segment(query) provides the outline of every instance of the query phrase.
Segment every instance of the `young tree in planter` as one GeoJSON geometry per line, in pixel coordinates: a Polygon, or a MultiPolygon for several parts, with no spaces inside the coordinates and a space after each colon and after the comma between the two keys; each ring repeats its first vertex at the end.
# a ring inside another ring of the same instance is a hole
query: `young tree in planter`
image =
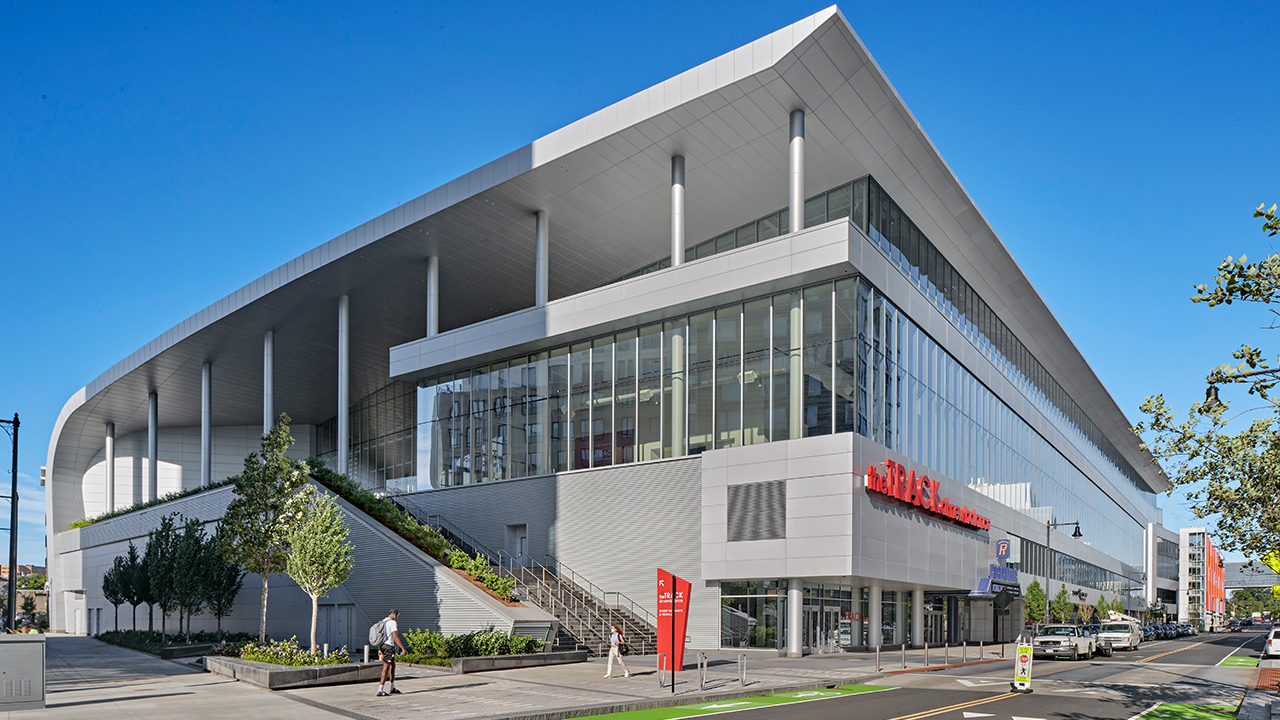
{"type": "Polygon", "coordinates": [[[1069,593],[1063,584],[1058,592],[1053,599],[1050,610],[1053,617],[1060,623],[1065,622],[1073,611],[1074,606],[1071,602],[1069,593]]]}
{"type": "Polygon", "coordinates": [[[175,601],[179,609],[179,634],[183,632],[182,623],[184,614],[186,618],[186,636],[190,640],[190,624],[192,616],[201,612],[205,604],[206,590],[205,533],[201,522],[194,518],[188,518],[185,523],[182,534],[175,537],[174,552],[174,566],[173,580],[175,601]]]}
{"type": "Polygon", "coordinates": [[[316,654],[316,632],[319,598],[345,581],[353,568],[352,547],[348,542],[348,529],[337,502],[328,494],[319,490],[313,485],[305,485],[295,495],[292,511],[299,521],[293,524],[288,538],[287,573],[312,599],[312,614],[310,632],[311,653],[316,654]]]}
{"type": "Polygon", "coordinates": [[[308,475],[308,465],[288,458],[285,453],[294,442],[289,433],[289,416],[282,413],[280,419],[262,441],[261,451],[246,457],[244,471],[234,482],[234,499],[229,505],[223,519],[227,532],[222,549],[225,558],[247,571],[262,577],[260,642],[266,642],[266,621],[269,578],[285,570],[287,545],[286,540],[291,529],[287,524],[292,521],[288,506],[298,488],[304,484],[308,475]]]}
{"type": "Polygon", "coordinates": [[[131,541],[126,555],[116,560],[122,562],[118,577],[119,588],[125,602],[131,605],[132,611],[132,629],[137,631],[137,621],[136,612],[138,605],[149,603],[149,590],[147,578],[143,564],[136,546],[131,541]]]}
{"type": "Polygon", "coordinates": [[[179,516],[176,513],[162,517],[159,526],[150,533],[142,562],[146,567],[150,599],[161,611],[161,634],[165,636],[167,615],[173,613],[177,608],[177,597],[174,584],[174,559],[176,539],[174,528],[174,518],[179,516]]]}
{"type": "Polygon", "coordinates": [[[123,556],[117,556],[114,560],[111,568],[104,574],[102,582],[102,590],[104,598],[114,606],[114,629],[119,630],[118,617],[118,607],[128,600],[127,590],[128,576],[127,562],[123,556]]]}
{"type": "Polygon", "coordinates": [[[218,635],[222,634],[221,623],[222,619],[230,615],[242,586],[245,573],[233,563],[227,561],[222,554],[226,533],[221,521],[216,527],[213,535],[204,547],[207,585],[206,592],[206,600],[209,611],[216,618],[218,635]]]}
{"type": "Polygon", "coordinates": [[[1034,623],[1037,623],[1045,619],[1046,596],[1045,591],[1036,579],[1028,586],[1025,598],[1024,607],[1024,612],[1026,619],[1034,623]]]}
{"type": "Polygon", "coordinates": [[[1096,611],[1099,615],[1099,619],[1102,620],[1102,614],[1105,610],[1104,601],[1100,600],[1097,606],[1091,605],[1086,602],[1080,603],[1077,607],[1081,623],[1087,624],[1091,621],[1096,611]]]}

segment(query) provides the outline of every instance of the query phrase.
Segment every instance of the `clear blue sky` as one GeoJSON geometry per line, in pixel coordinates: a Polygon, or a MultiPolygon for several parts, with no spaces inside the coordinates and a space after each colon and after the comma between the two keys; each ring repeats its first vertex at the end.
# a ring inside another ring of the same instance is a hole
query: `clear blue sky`
{"type": "MultiPolygon", "coordinates": [[[[387,3],[359,6],[323,3],[150,3],[61,6],[8,2],[0,28],[0,209],[5,301],[0,330],[0,416],[22,415],[20,562],[44,562],[43,501],[37,481],[55,419],[66,398],[123,357],[212,302],[336,235],[565,124],[825,7],[824,2],[643,3],[387,3]]],[[[1244,339],[1280,345],[1258,329],[1268,319],[1248,308],[1210,310],[1187,302],[1193,283],[1209,280],[1223,256],[1270,252],[1251,208],[1280,200],[1280,97],[1273,90],[1280,57],[1275,3],[1015,3],[854,3],[841,8],[980,207],[1132,421],[1144,395],[1165,391],[1180,410],[1203,393],[1202,376],[1244,339]]],[[[1178,498],[1163,500],[1171,529],[1196,522],[1178,498]]],[[[7,473],[9,444],[0,438],[0,465],[7,473]]]]}

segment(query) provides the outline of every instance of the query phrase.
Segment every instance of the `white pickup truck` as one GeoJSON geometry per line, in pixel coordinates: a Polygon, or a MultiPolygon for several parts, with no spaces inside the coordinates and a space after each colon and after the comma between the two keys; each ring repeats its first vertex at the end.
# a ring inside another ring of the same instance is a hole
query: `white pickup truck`
{"type": "Polygon", "coordinates": [[[1078,626],[1065,624],[1053,624],[1044,626],[1033,640],[1033,654],[1037,657],[1048,657],[1069,656],[1073,659],[1091,659],[1097,648],[1097,639],[1078,626]]]}

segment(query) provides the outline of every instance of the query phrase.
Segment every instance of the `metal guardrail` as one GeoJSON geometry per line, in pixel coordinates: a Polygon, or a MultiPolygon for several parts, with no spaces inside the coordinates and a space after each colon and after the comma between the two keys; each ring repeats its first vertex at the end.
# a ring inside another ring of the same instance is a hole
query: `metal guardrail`
{"type": "Polygon", "coordinates": [[[576,572],[550,554],[544,554],[544,559],[550,563],[558,575],[565,577],[595,596],[607,607],[614,607],[627,610],[639,620],[646,623],[656,632],[656,616],[621,592],[615,591],[605,591],[576,572]],[[614,596],[614,603],[609,602],[609,596],[614,596]]]}

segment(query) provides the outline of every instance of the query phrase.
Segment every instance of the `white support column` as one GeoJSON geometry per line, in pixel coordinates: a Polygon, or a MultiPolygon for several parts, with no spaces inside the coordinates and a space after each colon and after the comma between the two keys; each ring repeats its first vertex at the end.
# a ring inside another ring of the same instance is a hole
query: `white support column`
{"type": "Polygon", "coordinates": [[[426,337],[431,337],[439,333],[439,260],[437,256],[429,256],[427,260],[426,337]]]}
{"type": "Polygon", "coordinates": [[[872,649],[882,646],[882,588],[879,582],[872,582],[869,589],[868,596],[869,611],[868,616],[868,647],[872,649]]]}
{"type": "Polygon", "coordinates": [[[273,363],[274,345],[274,332],[268,329],[264,334],[263,359],[264,384],[263,397],[263,436],[267,435],[275,424],[274,401],[274,385],[273,381],[274,375],[273,363]]]}
{"type": "Polygon", "coordinates": [[[894,632],[894,644],[902,644],[907,641],[908,635],[905,628],[906,620],[906,591],[899,590],[896,592],[894,632]]]}
{"type": "Polygon", "coordinates": [[[115,425],[111,422],[107,422],[105,432],[105,459],[106,481],[106,503],[107,511],[112,511],[116,509],[115,498],[115,450],[114,446],[115,432],[115,425]]]}
{"type": "Polygon", "coordinates": [[[152,391],[148,397],[148,470],[147,483],[143,499],[149,501],[156,499],[158,494],[158,392],[152,391]]]}
{"type": "Polygon", "coordinates": [[[207,487],[212,481],[212,410],[211,406],[212,398],[212,371],[210,362],[204,362],[202,368],[201,413],[201,460],[200,471],[201,487],[207,487]]]}
{"type": "Polygon", "coordinates": [[[671,160],[671,262],[672,268],[681,265],[685,259],[685,157],[681,155],[674,155],[671,160]]]}
{"type": "Polygon", "coordinates": [[[786,650],[788,657],[801,657],[803,653],[803,580],[795,578],[788,580],[787,604],[786,650]]]}
{"type": "Polygon", "coordinates": [[[338,374],[337,383],[338,405],[337,423],[338,427],[336,471],[342,474],[348,474],[350,470],[349,466],[349,296],[343,295],[339,297],[338,314],[338,374]]]}
{"type": "Polygon", "coordinates": [[[804,228],[804,185],[804,124],[805,114],[803,110],[794,110],[790,116],[790,160],[789,183],[789,232],[798,232],[804,228]]]}
{"type": "Polygon", "coordinates": [[[545,306],[549,299],[549,216],[547,211],[543,209],[536,212],[536,225],[535,272],[535,305],[539,307],[545,306]]]}
{"type": "Polygon", "coordinates": [[[924,642],[924,625],[923,621],[924,615],[923,611],[924,597],[924,593],[923,589],[914,589],[912,593],[911,636],[911,643],[913,647],[922,647],[924,642]]]}

